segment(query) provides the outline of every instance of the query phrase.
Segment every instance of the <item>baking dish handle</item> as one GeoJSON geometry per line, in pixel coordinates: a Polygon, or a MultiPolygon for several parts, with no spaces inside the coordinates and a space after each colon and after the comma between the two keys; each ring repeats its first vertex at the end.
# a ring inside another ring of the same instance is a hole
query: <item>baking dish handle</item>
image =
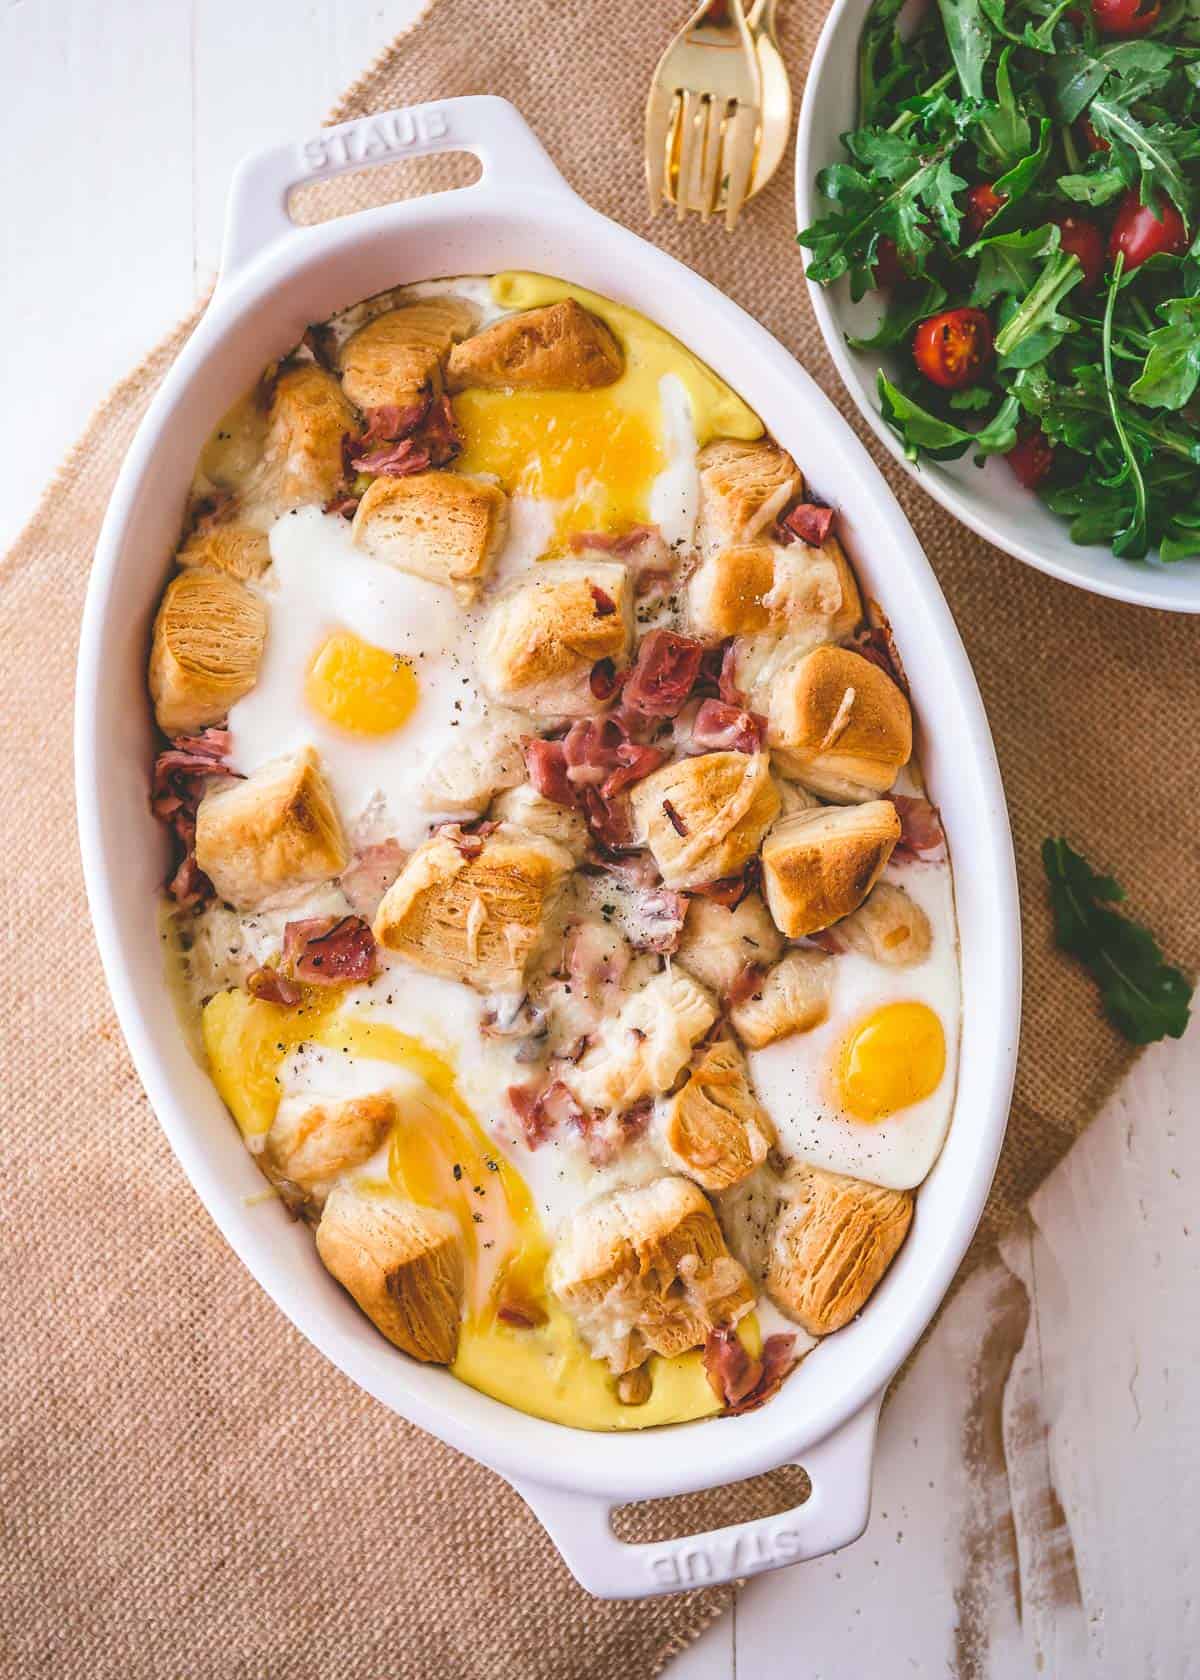
{"type": "Polygon", "coordinates": [[[637,1599],[726,1583],[836,1551],[861,1536],[869,1514],[872,1458],[882,1395],[876,1397],[849,1421],[794,1461],[806,1471],[812,1485],[808,1501],[784,1513],[664,1542],[626,1543],[615,1537],[609,1520],[615,1503],[608,1498],[518,1481],[512,1483],[543,1523],[575,1578],[596,1597],[637,1599]]]}
{"type": "Polygon", "coordinates": [[[288,212],[290,192],[303,184],[411,157],[458,151],[474,153],[482,165],[482,178],[468,192],[487,182],[575,197],[528,125],[510,102],[494,95],[466,96],[379,113],[323,129],[307,139],[266,149],[242,160],[234,174],[226,216],[220,276],[224,284],[269,245],[300,231],[288,212]]]}

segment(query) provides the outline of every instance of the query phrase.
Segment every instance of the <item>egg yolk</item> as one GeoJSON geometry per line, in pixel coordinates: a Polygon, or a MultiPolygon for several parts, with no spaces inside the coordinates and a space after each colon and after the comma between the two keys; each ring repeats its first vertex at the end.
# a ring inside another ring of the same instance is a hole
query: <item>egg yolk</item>
{"type": "Polygon", "coordinates": [[[455,414],[466,445],[459,465],[464,472],[494,474],[507,492],[564,503],[559,537],[573,530],[619,528],[647,520],[651,486],[666,462],[659,440],[660,425],[656,392],[650,401],[616,387],[606,390],[556,393],[467,390],[454,399],[455,414]]]}
{"type": "Polygon", "coordinates": [[[859,1021],[842,1045],[835,1078],[841,1107],[858,1119],[873,1123],[923,1100],[936,1090],[945,1072],[946,1048],[944,1031],[939,1016],[924,1003],[908,1002],[883,1005],[859,1021]]]}
{"type": "Polygon", "coordinates": [[[353,734],[375,736],[387,734],[404,725],[414,709],[418,698],[418,680],[410,663],[400,656],[365,642],[346,630],[331,634],[318,649],[309,664],[305,685],[305,697],[310,708],[328,721],[353,734]]]}

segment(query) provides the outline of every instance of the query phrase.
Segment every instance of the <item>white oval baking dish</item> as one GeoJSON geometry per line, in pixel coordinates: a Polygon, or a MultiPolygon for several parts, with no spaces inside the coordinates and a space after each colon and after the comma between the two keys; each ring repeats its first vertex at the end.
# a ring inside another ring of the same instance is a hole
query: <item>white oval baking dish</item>
{"type": "Polygon", "coordinates": [[[999,774],[983,708],[958,635],[930,568],[883,479],[816,385],[765,331],[702,278],[591,209],[570,191],[515,110],[501,99],[477,96],[371,117],[250,158],[234,179],[220,284],[205,317],[164,381],[130,449],[104,522],[86,602],[77,684],[77,793],[84,865],[95,931],[120,1022],[149,1097],[182,1165],[228,1242],[282,1310],[340,1369],[389,1407],[506,1476],[543,1520],[579,1581],[596,1595],[638,1597],[745,1576],[846,1545],[866,1526],[875,1425],[884,1388],[938,1307],[983,1209],[1005,1127],[1014,1067],[1019,1007],[1019,927],[1012,849],[999,774]],[[154,903],[168,861],[165,839],[148,811],[147,774],[155,746],[144,680],[150,622],[171,561],[193,463],[213,424],[265,363],[295,344],[308,322],[397,283],[510,268],[537,269],[595,289],[664,323],[742,393],[841,513],[841,527],[868,594],[887,606],[911,677],[931,791],[941,805],[956,867],[964,994],[961,1067],[954,1122],[940,1160],[922,1190],[909,1241],[863,1316],[811,1354],[774,1401],[756,1413],[626,1436],[581,1433],[515,1412],[389,1347],[320,1265],[308,1230],[290,1222],[279,1202],[258,1200],[263,1183],[219,1097],[185,1042],[163,977],[154,903]],[[627,1546],[612,1536],[608,1514],[616,1504],[720,1486],[795,1461],[810,1473],[812,1497],[790,1513],[672,1542],[627,1546]],[[452,149],[476,153],[484,172],[473,186],[303,229],[290,222],[286,199],[294,186],[372,161],[452,149]]]}
{"type": "MultiPolygon", "coordinates": [[[[900,440],[882,417],[876,390],[880,353],[851,349],[846,336],[871,336],[882,317],[882,300],[875,292],[854,303],[845,277],[828,288],[807,282],[813,311],[839,375],[863,417],[890,454],[926,492],[975,533],[1025,564],[1087,591],[1134,604],[1181,613],[1200,613],[1200,560],[1134,562],[1119,558],[1105,544],[1079,545],[1072,542],[1066,521],[1051,513],[1036,496],[1020,488],[1006,462],[995,456],[976,469],[970,452],[955,462],[910,461],[900,440]]],[[[830,208],[815,186],[818,171],[843,157],[839,136],[855,127],[858,93],[857,59],[860,36],[874,0],[836,0],[827,14],[813,56],[799,113],[796,147],[796,207],[798,228],[807,228],[830,208]]],[[[881,360],[895,378],[904,352],[887,352],[881,360]]]]}

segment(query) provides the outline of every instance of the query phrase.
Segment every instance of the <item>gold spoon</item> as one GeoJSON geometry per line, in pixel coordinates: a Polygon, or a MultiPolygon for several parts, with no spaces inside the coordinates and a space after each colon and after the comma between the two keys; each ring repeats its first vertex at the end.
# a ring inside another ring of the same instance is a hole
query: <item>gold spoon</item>
{"type": "Polygon", "coordinates": [[[746,19],[752,37],[759,65],[761,88],[761,112],[757,154],[748,196],[753,196],[764,187],[776,171],[786,150],[792,128],[792,95],[787,71],[778,44],[776,24],[777,0],[756,0],[746,19]]]}

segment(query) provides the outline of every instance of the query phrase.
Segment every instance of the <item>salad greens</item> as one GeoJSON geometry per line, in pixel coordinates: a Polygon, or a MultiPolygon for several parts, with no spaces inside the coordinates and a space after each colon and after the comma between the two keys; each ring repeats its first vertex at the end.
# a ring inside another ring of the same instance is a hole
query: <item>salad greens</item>
{"type": "Polygon", "coordinates": [[[1200,0],[1170,0],[1138,10],[1137,0],[937,0],[901,28],[902,0],[875,0],[859,43],[859,126],[842,137],[845,158],[823,169],[816,180],[831,209],[801,234],[810,279],[826,286],[845,277],[856,300],[879,284],[888,304],[877,332],[849,342],[857,349],[890,353],[889,369],[878,374],[881,410],[913,459],[1010,454],[1016,475],[1066,521],[1076,542],[1105,543],[1130,560],[1156,550],[1165,562],[1200,552],[1200,0]],[[978,368],[968,376],[931,374],[918,328],[962,310],[983,311],[978,368]]]}
{"type": "Polygon", "coordinates": [[[1165,964],[1155,939],[1143,926],[1110,907],[1124,900],[1124,891],[1112,877],[1097,875],[1086,860],[1063,839],[1046,838],[1041,854],[1048,883],[1057,944],[1083,962],[1100,986],[1105,1014],[1126,1037],[1138,1044],[1152,1043],[1166,1036],[1181,1038],[1189,1017],[1193,987],[1178,969],[1165,964]]]}

